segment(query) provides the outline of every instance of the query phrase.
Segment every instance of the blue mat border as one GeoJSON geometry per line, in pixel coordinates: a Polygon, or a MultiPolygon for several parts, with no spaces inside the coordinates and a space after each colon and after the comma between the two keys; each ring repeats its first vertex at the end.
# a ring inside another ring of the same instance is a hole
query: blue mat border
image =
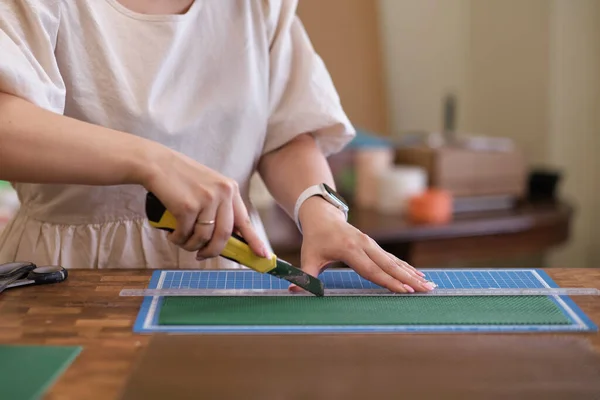
{"type": "MultiPolygon", "coordinates": [[[[143,301],[134,325],[133,331],[137,333],[170,333],[209,334],[220,333],[224,334],[271,333],[461,333],[521,333],[598,332],[598,327],[569,296],[559,296],[560,299],[581,322],[581,325],[573,318],[565,307],[556,298],[552,298],[565,314],[573,323],[569,325],[431,325],[373,326],[294,326],[290,327],[282,326],[277,327],[269,326],[159,326],[157,322],[163,298],[145,297],[143,301]],[[150,319],[150,324],[145,323],[150,319]]],[[[540,269],[517,269],[521,271],[535,272],[551,289],[559,287],[545,271],[540,269]]],[[[152,275],[148,288],[154,289],[158,287],[162,273],[175,272],[191,272],[180,270],[155,270],[152,275]]],[[[482,272],[499,271],[510,271],[510,269],[450,269],[446,271],[482,272]]],[[[430,271],[445,271],[441,269],[421,269],[426,273],[430,271]]]]}
{"type": "MultiPolygon", "coordinates": [[[[569,296],[559,296],[569,307],[583,322],[589,329],[589,331],[598,331],[598,327],[580,308],[569,296]]],[[[531,270],[537,272],[544,281],[552,288],[560,288],[553,279],[548,275],[546,271],[538,269],[531,270]]]]}

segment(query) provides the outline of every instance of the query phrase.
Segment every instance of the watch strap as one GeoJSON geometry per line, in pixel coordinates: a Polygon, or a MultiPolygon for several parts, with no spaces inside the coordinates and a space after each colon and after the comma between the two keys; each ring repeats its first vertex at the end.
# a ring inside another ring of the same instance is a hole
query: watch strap
{"type": "Polygon", "coordinates": [[[345,214],[346,220],[348,217],[348,211],[347,206],[341,206],[338,201],[334,200],[332,196],[327,190],[323,184],[319,184],[311,186],[304,190],[298,198],[295,205],[294,212],[294,220],[300,232],[302,233],[302,228],[299,219],[299,212],[301,207],[306,200],[311,197],[316,196],[320,196],[326,201],[333,205],[345,214]]]}
{"type": "Polygon", "coordinates": [[[315,196],[324,196],[322,187],[319,185],[313,185],[304,190],[297,199],[294,210],[294,220],[300,232],[302,233],[302,228],[299,219],[299,211],[303,203],[309,198],[315,196]]]}

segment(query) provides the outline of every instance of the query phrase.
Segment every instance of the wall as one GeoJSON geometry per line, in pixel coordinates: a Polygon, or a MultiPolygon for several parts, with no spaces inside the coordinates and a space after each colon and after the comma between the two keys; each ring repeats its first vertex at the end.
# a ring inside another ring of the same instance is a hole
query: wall
{"type": "MultiPolygon", "coordinates": [[[[600,238],[600,205],[600,190],[596,189],[594,204],[596,205],[593,217],[593,221],[594,230],[591,237],[600,238]]],[[[593,257],[590,265],[593,267],[600,267],[600,245],[593,246],[593,257]]],[[[596,124],[598,133],[596,137],[595,149],[600,149],[600,112],[596,112],[596,124]]],[[[596,104],[595,109],[600,111],[600,88],[599,88],[596,99],[596,104]]],[[[595,169],[595,173],[599,172],[598,164],[600,161],[598,161],[595,169]]],[[[600,9],[598,11],[598,21],[600,21],[600,9]]],[[[595,43],[600,44],[600,39],[595,43]]],[[[600,22],[596,27],[600,26],[600,22]]],[[[599,48],[597,52],[600,52],[599,48]]]]}
{"type": "Polygon", "coordinates": [[[553,0],[552,5],[552,17],[550,21],[552,35],[551,74],[551,128],[549,134],[549,160],[567,173],[562,187],[564,196],[568,197],[576,206],[577,218],[573,230],[573,239],[569,246],[556,252],[552,259],[553,264],[559,266],[598,266],[600,262],[600,181],[597,176],[600,166],[598,155],[600,148],[600,66],[600,2],[596,0],[553,0]]]}
{"type": "Polygon", "coordinates": [[[380,28],[388,87],[388,98],[392,132],[397,135],[402,132],[417,130],[438,131],[443,127],[442,110],[442,98],[449,92],[455,93],[460,99],[457,120],[459,127],[464,124],[467,108],[463,103],[468,101],[466,91],[467,87],[468,67],[469,0],[379,0],[380,28]]]}
{"type": "Polygon", "coordinates": [[[380,0],[381,29],[390,93],[389,98],[393,132],[397,134],[412,130],[438,131],[442,128],[442,102],[446,93],[452,91],[459,97],[457,128],[467,133],[510,137],[518,140],[531,160],[536,163],[545,161],[546,149],[540,145],[548,131],[549,51],[549,4],[547,0],[502,0],[488,1],[466,0],[380,0]]]}
{"type": "Polygon", "coordinates": [[[549,117],[549,53],[550,47],[549,20],[551,9],[549,0],[498,0],[490,1],[470,0],[469,66],[468,93],[470,102],[469,117],[464,126],[466,131],[488,135],[509,137],[518,141],[531,163],[540,163],[546,161],[549,117]]]}

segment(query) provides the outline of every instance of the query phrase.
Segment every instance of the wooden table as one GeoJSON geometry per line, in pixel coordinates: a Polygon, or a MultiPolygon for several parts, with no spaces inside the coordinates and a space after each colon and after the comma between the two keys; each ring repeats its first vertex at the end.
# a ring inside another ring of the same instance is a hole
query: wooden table
{"type": "MultiPolygon", "coordinates": [[[[384,248],[415,266],[422,268],[439,267],[474,267],[481,265],[489,268],[491,262],[497,262],[499,267],[507,267],[516,258],[524,258],[527,265],[542,263],[544,254],[549,250],[568,241],[573,213],[572,207],[565,202],[547,203],[523,203],[510,210],[461,213],[456,215],[450,223],[438,225],[415,224],[400,216],[392,216],[365,209],[352,208],[349,217],[349,222],[374,239],[384,248]]],[[[277,207],[261,210],[261,217],[275,253],[293,263],[298,263],[301,245],[301,237],[294,223],[277,207]]]]}
{"type": "MultiPolygon", "coordinates": [[[[51,390],[47,399],[113,399],[122,390],[137,358],[149,342],[151,335],[132,334],[132,328],[142,300],[137,297],[118,297],[122,288],[145,288],[149,282],[151,271],[77,271],[71,271],[67,281],[60,284],[7,290],[0,295],[0,344],[27,344],[80,345],[85,348],[77,359],[51,390]]],[[[591,287],[600,288],[600,269],[551,269],[546,272],[562,287],[591,287]]],[[[600,298],[576,297],[575,301],[592,319],[596,324],[600,324],[600,298]]],[[[600,334],[576,334],[573,336],[586,337],[591,341],[596,351],[600,351],[600,334]]]]}

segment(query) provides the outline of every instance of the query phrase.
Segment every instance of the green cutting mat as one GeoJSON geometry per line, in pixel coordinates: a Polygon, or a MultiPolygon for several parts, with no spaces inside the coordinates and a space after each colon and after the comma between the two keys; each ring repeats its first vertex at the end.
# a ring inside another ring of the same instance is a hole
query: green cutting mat
{"type": "Polygon", "coordinates": [[[557,305],[550,298],[537,296],[425,297],[324,297],[326,298],[284,296],[280,297],[164,297],[158,320],[159,325],[338,325],[508,325],[525,324],[530,325],[569,324],[570,322],[557,305]]]}
{"type": "Polygon", "coordinates": [[[0,345],[0,398],[10,400],[31,400],[41,398],[54,382],[80,353],[81,347],[50,346],[0,345]]]}

